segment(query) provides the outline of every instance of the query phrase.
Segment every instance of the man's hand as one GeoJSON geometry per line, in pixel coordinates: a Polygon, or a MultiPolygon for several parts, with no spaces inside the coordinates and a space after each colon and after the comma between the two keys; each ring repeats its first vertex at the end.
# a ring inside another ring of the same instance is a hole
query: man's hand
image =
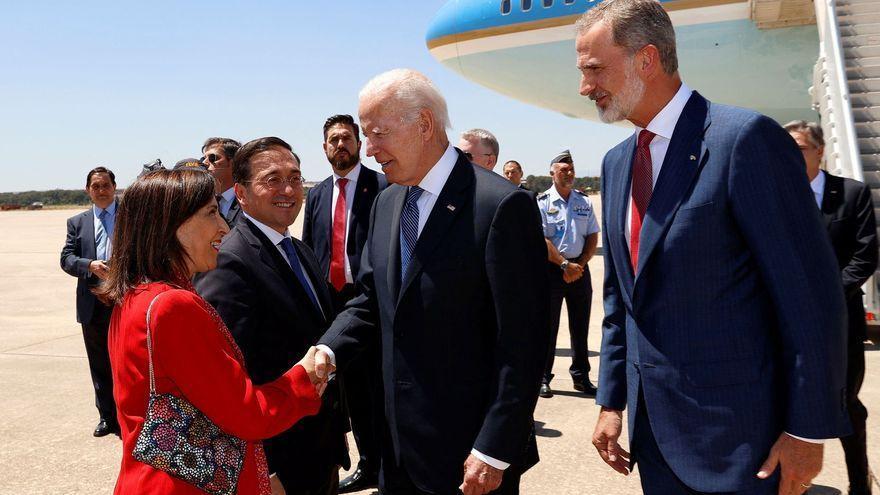
{"type": "Polygon", "coordinates": [[[470,453],[464,464],[464,477],[459,489],[464,495],[482,495],[497,489],[501,485],[503,474],[503,470],[492,467],[479,459],[470,453]]]}
{"type": "Polygon", "coordinates": [[[767,458],[756,475],[761,479],[767,479],[779,466],[781,473],[778,495],[800,495],[810,488],[812,480],[820,473],[822,466],[824,445],[819,443],[811,443],[796,439],[786,433],[782,433],[771,449],[767,458]]]}
{"type": "Polygon", "coordinates": [[[109,273],[109,267],[104,260],[92,260],[89,265],[89,271],[100,279],[104,280],[108,277],[109,273]]]}
{"type": "Polygon", "coordinates": [[[616,471],[625,475],[629,475],[629,466],[630,454],[617,443],[622,431],[622,411],[607,409],[603,407],[600,412],[597,422],[592,441],[604,462],[610,466],[616,471]]]}
{"type": "Polygon", "coordinates": [[[315,369],[315,358],[317,351],[317,347],[311,346],[307,353],[297,364],[302,365],[309,376],[310,381],[314,385],[319,396],[322,395],[327,384],[326,380],[322,380],[317,377],[315,369]]]}
{"type": "Polygon", "coordinates": [[[583,268],[579,263],[570,262],[567,266],[563,273],[563,280],[567,283],[571,283],[579,279],[583,276],[583,268]]]}
{"type": "Polygon", "coordinates": [[[272,491],[272,495],[286,495],[286,492],[282,484],[276,474],[270,474],[270,486],[272,491]]]}
{"type": "Polygon", "coordinates": [[[334,372],[336,368],[331,362],[330,358],[323,350],[316,350],[315,359],[315,373],[318,380],[326,382],[329,378],[329,375],[334,372]]]}

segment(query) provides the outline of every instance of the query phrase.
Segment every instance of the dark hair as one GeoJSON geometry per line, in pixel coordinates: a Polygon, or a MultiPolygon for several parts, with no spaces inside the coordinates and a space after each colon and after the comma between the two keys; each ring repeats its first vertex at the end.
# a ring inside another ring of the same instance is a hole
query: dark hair
{"type": "Polygon", "coordinates": [[[100,166],[95,168],[88,172],[87,177],[86,188],[89,188],[94,175],[102,173],[109,175],[110,180],[114,187],[116,186],[115,178],[115,174],[110,170],[102,166],[100,166]]]}
{"type": "Polygon", "coordinates": [[[359,137],[360,128],[351,115],[345,114],[338,114],[330,117],[325,121],[323,128],[323,135],[325,142],[327,138],[328,130],[335,125],[346,125],[352,128],[356,142],[360,142],[360,135],[359,137]]]}
{"type": "Polygon", "coordinates": [[[251,172],[250,161],[256,154],[267,151],[274,147],[280,147],[285,149],[295,156],[290,145],[280,138],[276,137],[263,137],[248,142],[240,148],[233,161],[232,172],[234,183],[244,183],[250,180],[251,176],[251,172]]]}
{"type": "Polygon", "coordinates": [[[242,147],[241,143],[231,138],[215,137],[211,137],[206,140],[200,150],[204,153],[205,149],[211,146],[219,144],[222,146],[224,154],[229,161],[233,160],[238,151],[242,147]]]}
{"type": "Polygon", "coordinates": [[[214,178],[209,174],[193,169],[166,170],[162,169],[145,175],[127,188],[118,205],[112,243],[113,247],[108,278],[94,291],[105,302],[119,304],[130,290],[147,280],[183,284],[188,279],[187,260],[189,256],[176,237],[177,229],[199,210],[214,199],[214,178]]]}
{"type": "Polygon", "coordinates": [[[523,171],[521,166],[520,163],[515,160],[509,160],[503,164],[505,166],[508,164],[514,164],[517,168],[520,173],[524,172],[523,171]]]}

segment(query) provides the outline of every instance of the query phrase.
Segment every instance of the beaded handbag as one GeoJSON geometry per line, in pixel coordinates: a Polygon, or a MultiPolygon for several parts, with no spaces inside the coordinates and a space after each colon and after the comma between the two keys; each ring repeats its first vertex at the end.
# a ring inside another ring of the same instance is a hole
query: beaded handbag
{"type": "Polygon", "coordinates": [[[170,394],[157,394],[153,368],[150,322],[151,310],[159,295],[151,301],[146,317],[146,334],[149,362],[149,376],[150,394],[145,420],[133,451],[134,458],[185,481],[212,495],[231,495],[236,492],[238,479],[242,469],[246,450],[246,441],[225,433],[185,398],[170,394]]]}

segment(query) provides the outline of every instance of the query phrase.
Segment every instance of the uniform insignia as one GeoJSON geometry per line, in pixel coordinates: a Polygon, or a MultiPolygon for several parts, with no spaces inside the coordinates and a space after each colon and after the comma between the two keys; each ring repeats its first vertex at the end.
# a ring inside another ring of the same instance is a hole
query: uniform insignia
{"type": "Polygon", "coordinates": [[[690,155],[689,158],[691,161],[695,161],[696,160],[696,156],[694,155],[690,155]]]}
{"type": "Polygon", "coordinates": [[[548,215],[549,214],[556,214],[560,211],[556,208],[551,208],[547,210],[548,215]]]}
{"type": "Polygon", "coordinates": [[[542,200],[547,198],[548,197],[548,193],[545,192],[537,195],[537,199],[542,200]]]}

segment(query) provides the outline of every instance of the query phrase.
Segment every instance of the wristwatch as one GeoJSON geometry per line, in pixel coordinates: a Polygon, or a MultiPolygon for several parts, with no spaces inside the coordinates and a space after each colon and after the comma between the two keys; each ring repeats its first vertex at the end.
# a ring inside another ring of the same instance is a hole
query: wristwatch
{"type": "Polygon", "coordinates": [[[559,265],[562,271],[565,271],[569,265],[570,264],[569,260],[565,260],[559,265]]]}

